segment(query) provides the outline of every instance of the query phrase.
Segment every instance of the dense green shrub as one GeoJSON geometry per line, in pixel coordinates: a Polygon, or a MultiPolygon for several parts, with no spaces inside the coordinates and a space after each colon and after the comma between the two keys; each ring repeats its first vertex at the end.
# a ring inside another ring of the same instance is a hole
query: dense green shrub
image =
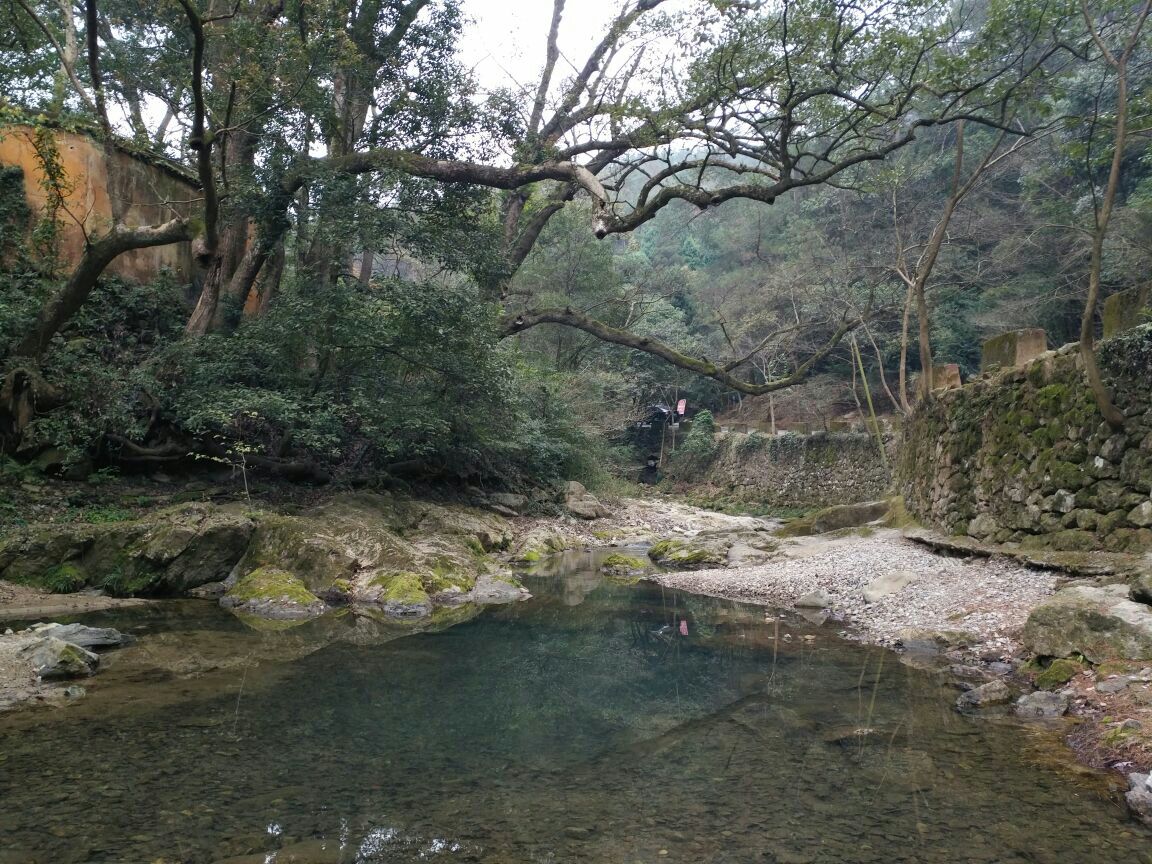
{"type": "MultiPolygon", "coordinates": [[[[123,437],[149,447],[175,442],[187,450],[204,449],[237,463],[249,454],[317,463],[335,474],[362,477],[397,469],[418,478],[445,478],[510,485],[595,473],[596,444],[576,428],[563,388],[520,364],[515,352],[495,339],[491,306],[480,302],[475,287],[465,281],[435,285],[389,280],[367,287],[351,279],[319,292],[288,281],[265,316],[242,322],[235,332],[187,340],[181,334],[189,307],[179,286],[166,275],[148,286],[105,278],[79,315],[54,339],[43,361],[43,375],[69,395],[67,405],[37,417],[25,434],[25,448],[59,447],[73,463],[105,451],[114,459],[129,452],[105,436],[123,437]]],[[[14,275],[5,274],[0,299],[12,292],[14,275]]]]}

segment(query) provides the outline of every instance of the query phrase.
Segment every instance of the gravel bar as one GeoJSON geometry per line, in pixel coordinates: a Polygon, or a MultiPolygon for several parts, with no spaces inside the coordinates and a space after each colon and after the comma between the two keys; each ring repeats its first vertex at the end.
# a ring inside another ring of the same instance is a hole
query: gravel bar
{"type": "Polygon", "coordinates": [[[1020,648],[1017,637],[1032,607],[1054,592],[1055,572],[1031,569],[1005,558],[958,558],[941,556],[902,537],[897,530],[878,530],[871,537],[851,536],[833,539],[803,538],[783,547],[784,557],[767,564],[746,567],[660,574],[658,582],[677,589],[777,607],[789,607],[809,592],[824,591],[831,597],[831,614],[853,626],[857,638],[891,646],[906,628],[970,632],[981,655],[1013,656],[1020,648]],[[896,571],[914,572],[916,579],[898,591],[868,604],[862,590],[873,581],[896,571]]]}

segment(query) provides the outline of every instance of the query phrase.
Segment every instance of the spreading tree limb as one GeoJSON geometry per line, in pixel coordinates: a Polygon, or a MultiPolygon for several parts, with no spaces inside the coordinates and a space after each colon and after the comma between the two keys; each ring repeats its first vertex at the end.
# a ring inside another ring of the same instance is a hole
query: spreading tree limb
{"type": "Polygon", "coordinates": [[[542,324],[558,324],[582,330],[605,342],[615,344],[652,354],[675,366],[715,380],[741,393],[749,395],[762,395],[791,387],[804,382],[816,365],[829,356],[845,337],[863,323],[863,318],[845,318],[825,343],[802,362],[788,376],[760,383],[746,381],[732,374],[732,367],[681,353],[660,340],[615,327],[567,307],[563,308],[556,307],[531,310],[507,317],[502,323],[499,330],[502,339],[542,324]]]}

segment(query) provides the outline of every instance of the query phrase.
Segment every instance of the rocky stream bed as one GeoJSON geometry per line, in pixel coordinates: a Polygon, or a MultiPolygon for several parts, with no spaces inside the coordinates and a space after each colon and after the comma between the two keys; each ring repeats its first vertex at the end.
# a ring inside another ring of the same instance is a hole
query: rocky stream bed
{"type": "MultiPolygon", "coordinates": [[[[33,525],[10,533],[0,546],[0,617],[42,622],[0,635],[0,710],[28,703],[59,705],[84,697],[83,679],[99,670],[101,652],[120,648],[114,638],[88,645],[48,619],[182,595],[215,600],[251,628],[281,633],[319,618],[345,621],[301,642],[304,656],[334,641],[378,640],[443,629],[476,616],[484,606],[528,597],[518,574],[567,549],[613,546],[619,551],[601,561],[601,571],[619,581],[652,580],[671,588],[780,608],[795,608],[808,619],[854,639],[895,648],[904,663],[937,671],[957,688],[956,709],[971,714],[1053,724],[1066,714],[1076,719],[1068,736],[1084,760],[1126,775],[1132,812],[1152,820],[1152,789],[1148,780],[1152,735],[1152,594],[1146,562],[1132,558],[1067,562],[1068,571],[1003,550],[966,548],[899,527],[887,503],[826,511],[798,531],[774,521],[709,512],[666,499],[622,500],[608,508],[576,483],[563,490],[567,516],[534,516],[527,497],[497,494],[469,502],[436,503],[368,493],[338,496],[306,509],[193,503],[158,510],[139,520],[108,525],[33,525]]],[[[222,651],[209,662],[164,660],[171,673],[196,678],[230,665],[222,651]]]]}

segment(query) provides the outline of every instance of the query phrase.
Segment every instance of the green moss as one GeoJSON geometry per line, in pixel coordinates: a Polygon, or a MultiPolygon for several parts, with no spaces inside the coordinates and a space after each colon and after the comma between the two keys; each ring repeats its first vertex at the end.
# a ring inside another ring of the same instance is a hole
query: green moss
{"type": "Polygon", "coordinates": [[[641,570],[646,566],[645,562],[638,558],[618,553],[612,553],[601,564],[601,570],[641,570]]]}
{"type": "Polygon", "coordinates": [[[285,600],[305,606],[318,603],[319,599],[307,589],[304,583],[290,572],[274,567],[260,567],[240,579],[232,589],[227,592],[227,596],[241,603],[257,600],[285,600]]]}
{"type": "Polygon", "coordinates": [[[1091,532],[1073,529],[1068,529],[1051,533],[1026,536],[1021,542],[1021,548],[1028,550],[1052,550],[1058,552],[1083,552],[1095,550],[1100,547],[1100,540],[1091,532]]]}
{"type": "Polygon", "coordinates": [[[721,565],[722,561],[716,552],[703,548],[693,547],[685,541],[674,539],[668,539],[655,544],[648,552],[649,558],[658,563],[676,566],[686,566],[690,567],[707,564],[721,565]]]}
{"type": "Polygon", "coordinates": [[[1050,478],[1050,487],[1054,489],[1066,489],[1074,491],[1080,489],[1084,484],[1087,478],[1084,472],[1080,466],[1069,462],[1059,461],[1050,461],[1047,466],[1047,473],[1050,478]]]}
{"type": "Polygon", "coordinates": [[[475,585],[475,578],[473,574],[462,570],[458,564],[446,558],[439,558],[433,564],[430,572],[424,573],[421,579],[424,588],[429,595],[455,588],[464,591],[469,590],[475,585]]]}
{"type": "Polygon", "coordinates": [[[651,559],[658,560],[665,558],[683,547],[684,545],[683,541],[668,539],[655,543],[649,550],[648,554],[651,559]]]}
{"type": "Polygon", "coordinates": [[[377,575],[371,581],[371,585],[381,587],[382,591],[379,598],[381,602],[402,605],[411,605],[430,604],[430,598],[424,587],[422,577],[417,573],[410,571],[393,571],[377,575]]]}
{"type": "Polygon", "coordinates": [[[1037,687],[1043,690],[1054,690],[1064,685],[1087,668],[1082,664],[1072,659],[1056,659],[1034,679],[1037,687]]]}
{"type": "Polygon", "coordinates": [[[1102,680],[1114,675],[1123,675],[1135,671],[1133,664],[1120,660],[1110,660],[1102,663],[1096,667],[1097,680],[1102,680]]]}

